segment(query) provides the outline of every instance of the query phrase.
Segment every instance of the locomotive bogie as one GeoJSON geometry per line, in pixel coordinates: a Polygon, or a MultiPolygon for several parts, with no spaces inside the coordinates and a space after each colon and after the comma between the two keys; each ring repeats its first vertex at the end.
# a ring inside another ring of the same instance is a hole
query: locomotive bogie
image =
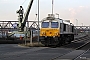
{"type": "Polygon", "coordinates": [[[71,43],[72,40],[73,42],[74,35],[72,34],[61,34],[60,37],[56,36],[57,37],[46,37],[44,36],[40,37],[40,39],[41,43],[45,45],[46,46],[55,45],[53,46],[57,46],[60,45],[58,46],[63,45],[67,43],[71,43]]]}
{"type": "Polygon", "coordinates": [[[41,43],[45,45],[46,46],[55,46],[59,44],[58,37],[47,37],[44,36],[40,37],[40,39],[41,43]]]}

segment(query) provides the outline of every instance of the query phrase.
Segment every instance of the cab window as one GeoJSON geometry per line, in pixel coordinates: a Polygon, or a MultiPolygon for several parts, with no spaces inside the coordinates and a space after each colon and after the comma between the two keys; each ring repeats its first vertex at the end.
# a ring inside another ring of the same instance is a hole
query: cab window
{"type": "Polygon", "coordinates": [[[51,28],[58,28],[58,22],[51,22],[51,28]]]}
{"type": "Polygon", "coordinates": [[[49,22],[42,22],[42,28],[48,28],[49,26],[49,22]]]}

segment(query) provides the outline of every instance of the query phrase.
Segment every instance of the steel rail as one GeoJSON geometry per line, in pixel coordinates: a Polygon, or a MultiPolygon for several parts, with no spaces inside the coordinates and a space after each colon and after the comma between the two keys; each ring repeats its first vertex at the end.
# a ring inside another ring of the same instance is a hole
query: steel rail
{"type": "MultiPolygon", "coordinates": [[[[73,50],[69,52],[59,56],[51,59],[52,60],[59,60],[57,59],[68,54],[74,51],[79,50],[83,47],[85,47],[88,43],[89,45],[90,41],[87,42],[81,45],[73,50]]],[[[78,56],[72,59],[75,60],[81,56],[85,53],[90,50],[90,49],[89,49],[85,51],[78,56]]],[[[84,38],[84,37],[83,36],[83,38],[84,38]]],[[[89,38],[89,37],[88,36],[88,38],[89,38]]],[[[80,39],[80,38],[79,37],[79,39],[80,39]]],[[[69,44],[69,46],[70,46],[70,45],[69,44]]]]}

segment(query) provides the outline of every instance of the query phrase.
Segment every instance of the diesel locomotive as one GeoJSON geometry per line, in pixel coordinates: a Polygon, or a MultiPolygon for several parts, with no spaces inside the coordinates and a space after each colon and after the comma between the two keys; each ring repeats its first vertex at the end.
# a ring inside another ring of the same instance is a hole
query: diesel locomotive
{"type": "Polygon", "coordinates": [[[59,45],[61,45],[67,43],[69,43],[74,40],[74,26],[71,22],[70,24],[70,20],[65,20],[58,18],[54,18],[56,17],[52,14],[47,14],[49,15],[45,18],[41,20],[41,24],[40,33],[40,39],[41,43],[45,45],[45,46],[56,45],[54,46],[59,45]]]}

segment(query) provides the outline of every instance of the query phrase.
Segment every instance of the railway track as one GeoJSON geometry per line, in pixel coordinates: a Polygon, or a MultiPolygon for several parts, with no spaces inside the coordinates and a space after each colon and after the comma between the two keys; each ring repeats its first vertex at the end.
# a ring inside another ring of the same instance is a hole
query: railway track
{"type": "Polygon", "coordinates": [[[83,57],[87,55],[86,53],[88,53],[90,49],[89,48],[90,45],[89,40],[90,37],[88,36],[84,36],[84,37],[76,39],[69,44],[59,47],[54,48],[46,47],[27,47],[29,48],[25,47],[25,48],[20,46],[12,45],[14,44],[10,45],[6,44],[6,45],[1,44],[0,47],[0,59],[3,60],[14,60],[14,58],[17,60],[21,59],[22,60],[81,60],[79,59],[83,60],[81,59],[86,59],[86,57],[83,57]]]}
{"type": "Polygon", "coordinates": [[[80,38],[79,37],[76,41],[76,39],[69,44],[64,45],[59,48],[73,49],[73,50],[65,54],[64,54],[61,56],[56,57],[50,60],[76,60],[85,59],[81,57],[83,55],[89,51],[90,50],[89,45],[90,47],[90,40],[89,42],[90,38],[89,36],[85,36],[80,38]]]}
{"type": "Polygon", "coordinates": [[[87,34],[87,36],[84,36],[77,39],[77,38],[73,41],[70,43],[64,44],[66,45],[60,46],[63,48],[67,48],[76,49],[77,50],[81,48],[89,43],[90,38],[87,34]]]}

